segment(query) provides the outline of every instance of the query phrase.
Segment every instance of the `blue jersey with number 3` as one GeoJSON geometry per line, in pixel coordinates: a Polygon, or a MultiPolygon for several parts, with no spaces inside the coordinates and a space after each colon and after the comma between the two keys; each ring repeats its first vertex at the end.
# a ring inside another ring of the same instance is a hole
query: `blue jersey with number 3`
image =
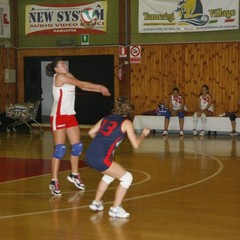
{"type": "Polygon", "coordinates": [[[103,117],[99,131],[91,143],[86,153],[86,162],[90,167],[94,168],[99,171],[104,171],[110,167],[112,162],[112,157],[116,148],[121,142],[125,136],[125,133],[122,132],[121,128],[123,121],[127,119],[126,118],[122,116],[113,114],[104,118],[103,117]]]}

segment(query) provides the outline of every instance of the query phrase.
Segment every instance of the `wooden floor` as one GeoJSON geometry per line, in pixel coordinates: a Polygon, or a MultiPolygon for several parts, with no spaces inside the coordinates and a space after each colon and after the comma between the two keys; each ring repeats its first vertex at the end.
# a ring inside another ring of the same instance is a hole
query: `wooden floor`
{"type": "Polygon", "coordinates": [[[86,240],[90,239],[107,240],[206,240],[236,240],[240,238],[240,137],[234,138],[227,136],[195,137],[188,135],[181,138],[173,134],[164,139],[160,134],[148,136],[138,150],[133,150],[127,139],[121,144],[115,155],[115,160],[123,164],[127,169],[133,173],[134,181],[126,196],[123,206],[131,215],[129,219],[114,219],[108,216],[108,210],[112,203],[117,182],[113,184],[104,197],[105,211],[97,213],[91,212],[88,207],[94,196],[97,184],[102,175],[87,167],[84,162],[85,151],[90,141],[89,137],[83,132],[84,151],[81,156],[80,171],[87,188],[85,191],[77,191],[66,179],[69,172],[69,163],[67,157],[61,162],[60,185],[64,195],[60,198],[53,198],[47,188],[51,177],[51,158],[53,146],[51,132],[46,129],[42,135],[36,128],[32,135],[23,131],[15,133],[0,132],[0,239],[5,240],[19,239],[24,240],[86,240]]]}

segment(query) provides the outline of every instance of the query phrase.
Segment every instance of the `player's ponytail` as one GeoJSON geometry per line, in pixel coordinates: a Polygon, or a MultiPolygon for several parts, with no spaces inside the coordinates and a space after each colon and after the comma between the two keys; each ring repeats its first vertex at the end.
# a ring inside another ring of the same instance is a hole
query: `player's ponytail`
{"type": "Polygon", "coordinates": [[[65,61],[60,57],[55,57],[52,62],[53,63],[49,63],[46,67],[46,72],[47,76],[53,76],[55,72],[54,68],[56,67],[59,61],[65,61]]]}

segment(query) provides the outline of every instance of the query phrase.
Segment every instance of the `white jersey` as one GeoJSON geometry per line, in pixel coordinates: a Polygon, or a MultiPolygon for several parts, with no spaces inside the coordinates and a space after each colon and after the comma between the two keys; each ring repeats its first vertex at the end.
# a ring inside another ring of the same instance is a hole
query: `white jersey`
{"type": "MultiPolygon", "coordinates": [[[[201,94],[200,99],[200,109],[202,110],[206,108],[209,103],[211,96],[207,94],[204,98],[201,94]]],[[[213,112],[213,105],[212,103],[208,109],[209,111],[213,112]]]]}
{"type": "Polygon", "coordinates": [[[75,104],[75,86],[73,85],[65,84],[59,87],[58,88],[55,84],[55,79],[57,74],[54,74],[53,80],[52,91],[53,96],[54,100],[52,107],[51,114],[51,116],[64,115],[75,115],[76,113],[74,108],[75,104]]]}
{"type": "Polygon", "coordinates": [[[171,99],[172,109],[174,110],[178,110],[182,108],[183,104],[183,100],[182,96],[178,95],[179,96],[175,97],[172,95],[171,94],[171,99]]]}

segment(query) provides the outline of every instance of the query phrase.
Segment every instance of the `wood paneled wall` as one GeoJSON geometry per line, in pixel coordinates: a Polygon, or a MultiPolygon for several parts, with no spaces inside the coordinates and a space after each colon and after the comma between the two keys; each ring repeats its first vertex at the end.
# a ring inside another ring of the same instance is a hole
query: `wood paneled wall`
{"type": "Polygon", "coordinates": [[[12,49],[1,48],[0,51],[0,98],[0,112],[5,112],[5,105],[10,103],[15,102],[15,101],[17,97],[17,84],[15,83],[5,83],[4,80],[4,69],[8,69],[6,68],[12,69],[16,69],[16,61],[17,63],[16,54],[16,50],[11,48],[12,49]]]}
{"type": "Polygon", "coordinates": [[[185,96],[187,108],[189,112],[194,112],[197,108],[197,100],[202,85],[207,84],[214,99],[215,103],[215,114],[217,115],[227,111],[234,111],[238,110],[240,98],[240,43],[206,43],[202,44],[184,44],[162,45],[142,45],[142,53],[141,64],[131,64],[131,95],[132,101],[135,106],[135,114],[140,114],[155,109],[162,100],[168,105],[171,92],[173,87],[178,87],[181,93],[185,96]]]}
{"type": "MultiPolygon", "coordinates": [[[[132,103],[135,105],[135,114],[140,114],[155,109],[162,100],[167,104],[173,87],[178,87],[181,93],[185,95],[187,108],[190,112],[194,112],[197,107],[197,99],[200,92],[201,85],[205,84],[209,85],[210,91],[214,98],[215,102],[215,114],[217,115],[227,111],[237,111],[239,106],[240,98],[240,43],[201,43],[197,44],[146,45],[142,45],[142,55],[140,64],[132,64],[129,66],[130,70],[130,74],[125,74],[125,78],[121,81],[117,81],[117,68],[115,68],[115,87],[114,91],[115,97],[122,95],[130,95],[132,103]]],[[[0,75],[0,88],[1,86],[0,99],[1,103],[0,108],[1,113],[5,111],[5,104],[24,101],[24,57],[31,56],[66,56],[114,54],[114,62],[115,67],[119,64],[119,51],[118,46],[112,46],[110,47],[96,47],[35,49],[10,49],[9,54],[10,58],[9,63],[10,68],[17,68],[17,84],[10,84],[4,83],[4,70],[7,65],[7,54],[6,49],[0,49],[1,58],[0,75]]]]}

